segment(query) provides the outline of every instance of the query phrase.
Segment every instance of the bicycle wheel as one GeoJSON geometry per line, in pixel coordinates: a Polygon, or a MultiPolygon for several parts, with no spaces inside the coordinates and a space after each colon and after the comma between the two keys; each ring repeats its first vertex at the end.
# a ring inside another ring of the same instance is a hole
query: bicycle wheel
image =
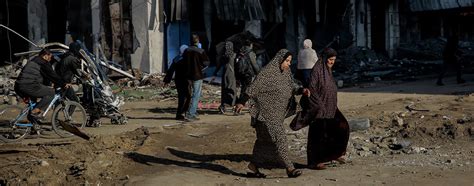
{"type": "Polygon", "coordinates": [[[23,108],[19,106],[13,105],[7,105],[9,106],[4,106],[0,108],[0,140],[6,142],[14,142],[19,140],[23,138],[29,134],[31,130],[32,124],[27,120],[27,116],[28,112],[23,108]]]}
{"type": "Polygon", "coordinates": [[[55,132],[60,136],[64,138],[70,137],[75,135],[65,130],[64,130],[60,123],[61,122],[68,124],[80,129],[84,127],[85,127],[87,121],[87,117],[85,109],[79,103],[72,101],[66,101],[64,105],[58,105],[55,109],[52,116],[52,127],[55,132]]]}

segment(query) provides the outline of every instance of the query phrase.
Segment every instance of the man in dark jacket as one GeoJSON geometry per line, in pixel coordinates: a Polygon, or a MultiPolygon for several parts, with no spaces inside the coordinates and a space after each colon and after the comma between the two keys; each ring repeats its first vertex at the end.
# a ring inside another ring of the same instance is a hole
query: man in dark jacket
{"type": "Polygon", "coordinates": [[[174,79],[176,87],[178,94],[178,106],[176,114],[176,120],[184,120],[186,111],[188,111],[190,105],[191,97],[191,80],[186,79],[185,64],[182,57],[188,46],[183,44],[180,48],[180,55],[176,56],[173,60],[173,62],[168,70],[164,79],[165,87],[170,83],[172,79],[174,73],[174,79]]]}
{"type": "Polygon", "coordinates": [[[256,55],[253,51],[253,45],[251,41],[247,39],[244,46],[240,49],[240,53],[238,55],[236,59],[235,64],[236,79],[239,81],[241,90],[239,97],[236,101],[235,114],[240,114],[240,112],[246,103],[250,99],[245,93],[248,87],[252,82],[254,77],[259,73],[260,69],[257,63],[256,55]]]}
{"type": "Polygon", "coordinates": [[[186,119],[191,121],[200,119],[197,116],[197,109],[201,93],[201,89],[204,76],[203,71],[209,64],[209,59],[205,51],[196,45],[192,45],[186,50],[183,55],[184,68],[186,76],[186,79],[191,80],[193,89],[192,97],[190,106],[187,114],[186,119]]]}
{"type": "MultiPolygon", "coordinates": [[[[69,52],[67,52],[60,62],[56,65],[56,73],[61,77],[64,82],[65,83],[72,84],[73,79],[75,75],[79,77],[81,77],[83,74],[80,73],[81,66],[81,62],[79,58],[80,54],[79,52],[81,48],[80,44],[76,43],[78,42],[74,42],[69,45],[69,52]]],[[[67,89],[65,93],[65,96],[69,99],[73,101],[79,102],[80,101],[73,90],[74,89],[67,89]]]]}
{"type": "Polygon", "coordinates": [[[15,83],[15,91],[19,96],[23,97],[38,98],[42,98],[37,104],[34,110],[32,110],[31,115],[35,116],[39,116],[47,107],[54,97],[55,91],[52,87],[48,86],[49,82],[53,82],[56,87],[70,88],[70,84],[66,84],[54,71],[50,62],[53,56],[51,52],[47,49],[43,49],[38,56],[34,58],[25,65],[22,70],[15,83]]]}

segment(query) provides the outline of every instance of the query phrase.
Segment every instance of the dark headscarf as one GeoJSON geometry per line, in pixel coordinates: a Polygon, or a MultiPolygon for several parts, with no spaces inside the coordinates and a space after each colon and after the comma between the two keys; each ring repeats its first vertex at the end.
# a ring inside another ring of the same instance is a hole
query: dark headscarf
{"type": "Polygon", "coordinates": [[[285,49],[281,49],[276,55],[260,72],[247,90],[247,94],[251,97],[255,105],[251,110],[251,115],[261,121],[277,121],[284,119],[289,100],[293,93],[295,86],[290,71],[282,71],[280,66],[291,53],[285,49]]]}
{"type": "Polygon", "coordinates": [[[310,82],[308,87],[311,93],[309,100],[309,113],[305,115],[313,118],[309,118],[307,119],[322,118],[334,118],[337,108],[337,87],[331,71],[327,64],[327,60],[332,57],[337,55],[337,53],[334,49],[326,48],[323,53],[321,62],[316,63],[311,73],[310,82]]]}
{"type": "Polygon", "coordinates": [[[78,42],[72,42],[69,46],[69,52],[75,56],[78,57],[81,55],[80,52],[79,52],[82,47],[81,46],[78,42]]]}

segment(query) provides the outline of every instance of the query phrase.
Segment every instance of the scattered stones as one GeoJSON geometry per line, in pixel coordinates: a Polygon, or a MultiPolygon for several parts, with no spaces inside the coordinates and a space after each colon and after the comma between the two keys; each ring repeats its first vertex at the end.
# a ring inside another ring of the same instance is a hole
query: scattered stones
{"type": "Polygon", "coordinates": [[[42,167],[46,167],[49,166],[49,163],[46,161],[42,160],[41,162],[40,160],[40,164],[42,167]]]}
{"type": "Polygon", "coordinates": [[[404,120],[398,116],[395,116],[392,121],[394,122],[392,123],[396,126],[403,126],[404,122],[404,120]]]}
{"type": "Polygon", "coordinates": [[[361,119],[356,119],[350,120],[348,121],[349,125],[351,131],[366,130],[370,128],[370,120],[368,118],[365,118],[361,119]]]}

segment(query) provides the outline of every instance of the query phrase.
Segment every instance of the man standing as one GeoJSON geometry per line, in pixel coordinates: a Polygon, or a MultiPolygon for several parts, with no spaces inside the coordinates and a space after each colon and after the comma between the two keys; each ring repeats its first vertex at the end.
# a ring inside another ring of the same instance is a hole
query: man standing
{"type": "Polygon", "coordinates": [[[199,38],[194,37],[198,35],[193,34],[193,45],[186,50],[183,55],[183,60],[185,68],[186,76],[187,79],[192,81],[192,93],[191,104],[187,114],[186,119],[190,121],[199,120],[197,116],[197,109],[199,101],[201,95],[201,91],[202,83],[204,78],[203,69],[209,65],[209,59],[205,51],[198,47],[199,43],[199,38]]]}

